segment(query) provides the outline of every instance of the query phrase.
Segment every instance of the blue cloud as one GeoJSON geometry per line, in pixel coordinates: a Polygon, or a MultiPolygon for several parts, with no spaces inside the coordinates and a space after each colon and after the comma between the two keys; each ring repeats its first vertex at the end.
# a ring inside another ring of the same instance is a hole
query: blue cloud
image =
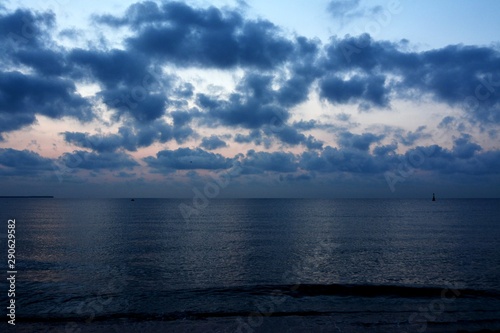
{"type": "Polygon", "coordinates": [[[226,142],[222,140],[217,136],[215,135],[211,135],[213,136],[203,138],[201,145],[201,147],[202,147],[208,150],[213,150],[221,148],[226,147],[228,146],[226,142]]]}
{"type": "Polygon", "coordinates": [[[347,80],[344,80],[335,76],[328,76],[322,79],[320,83],[320,96],[335,104],[357,103],[361,103],[361,108],[365,110],[369,109],[371,106],[382,107],[387,107],[389,103],[389,89],[385,87],[385,77],[378,75],[364,77],[355,76],[347,80]]]}
{"type": "Polygon", "coordinates": [[[93,170],[115,170],[132,169],[139,165],[133,158],[126,154],[121,152],[98,153],[83,151],[75,151],[71,153],[64,153],[59,159],[59,164],[71,169],[78,170],[76,169],[93,170]]]}
{"type": "Polygon", "coordinates": [[[165,143],[175,138],[179,142],[187,136],[176,131],[176,126],[173,127],[162,120],[157,121],[145,124],[136,124],[120,127],[117,134],[105,134],[107,135],[98,134],[90,135],[89,133],[73,132],[65,132],[61,133],[65,141],[82,148],[87,148],[97,152],[113,152],[119,149],[124,149],[130,151],[135,151],[139,148],[149,146],[156,142],[165,143]]]}
{"type": "Polygon", "coordinates": [[[428,93],[437,101],[461,108],[467,112],[473,120],[483,123],[500,123],[500,70],[498,64],[500,60],[500,52],[493,47],[451,45],[443,48],[420,52],[410,52],[404,51],[406,43],[393,43],[385,41],[374,41],[369,35],[365,34],[357,37],[335,38],[326,47],[326,56],[320,60],[324,70],[335,72],[335,76],[328,76],[321,81],[321,92],[323,97],[334,103],[345,103],[350,101],[365,102],[377,106],[389,106],[389,96],[393,95],[402,98],[417,100],[428,93]],[[348,81],[340,80],[339,74],[358,73],[348,81]],[[400,78],[399,82],[393,82],[389,84],[382,84],[389,75],[400,78]]]}
{"type": "Polygon", "coordinates": [[[347,132],[343,132],[339,134],[339,139],[338,141],[341,147],[348,148],[354,148],[363,151],[369,151],[370,145],[374,143],[379,141],[384,138],[384,135],[377,135],[370,133],[364,133],[360,135],[347,132]]]}
{"type": "Polygon", "coordinates": [[[296,171],[298,167],[297,156],[291,153],[279,152],[267,153],[269,152],[257,152],[253,150],[249,150],[241,164],[244,174],[262,173],[266,171],[283,172],[292,172],[296,171]]]}
{"type": "Polygon", "coordinates": [[[235,10],[226,10],[222,11],[214,7],[204,8],[194,8],[182,2],[168,2],[159,6],[151,1],[130,6],[122,18],[108,15],[94,17],[97,22],[115,27],[127,25],[136,31],[136,35],[127,39],[127,44],[130,49],[165,60],[181,66],[197,66],[223,68],[228,68],[238,66],[253,66],[257,68],[271,68],[286,60],[293,48],[293,44],[287,39],[279,35],[279,29],[269,21],[262,20],[254,21],[246,20],[235,10]]]}
{"type": "Polygon", "coordinates": [[[59,119],[65,116],[69,116],[84,121],[90,121],[94,116],[90,102],[79,95],[73,82],[69,80],[56,77],[50,78],[40,76],[25,74],[18,72],[0,72],[0,117],[3,121],[0,125],[0,132],[5,132],[19,129],[34,122],[36,113],[55,119],[59,119]]]}
{"type": "Polygon", "coordinates": [[[331,0],[328,5],[328,9],[331,14],[335,17],[341,17],[346,15],[354,10],[356,10],[359,6],[360,1],[358,0],[331,0]]]}
{"type": "Polygon", "coordinates": [[[469,159],[473,157],[475,153],[482,150],[481,146],[471,141],[472,137],[467,134],[462,134],[462,136],[454,141],[454,145],[453,152],[455,156],[461,159],[469,159]]]}
{"type": "Polygon", "coordinates": [[[176,150],[163,150],[158,152],[155,157],[151,157],[143,158],[149,167],[161,173],[168,173],[177,170],[190,170],[203,169],[210,170],[227,169],[231,167],[234,159],[227,158],[219,154],[207,152],[199,148],[195,149],[185,148],[180,148],[176,150]]]}
{"type": "Polygon", "coordinates": [[[53,170],[52,163],[50,159],[41,156],[35,152],[27,150],[22,150],[22,151],[9,148],[0,148],[0,167],[0,175],[7,176],[34,176],[40,174],[41,172],[53,170]]]}
{"type": "Polygon", "coordinates": [[[378,156],[373,156],[364,150],[349,148],[339,149],[328,146],[319,153],[307,152],[303,153],[300,159],[300,165],[302,169],[309,171],[315,171],[325,173],[341,172],[369,174],[385,172],[390,169],[392,164],[396,162],[397,158],[389,159],[378,156]]]}
{"type": "Polygon", "coordinates": [[[11,50],[17,48],[21,48],[42,49],[46,40],[50,38],[49,32],[55,25],[56,18],[52,12],[38,13],[25,9],[18,9],[12,13],[0,13],[0,44],[7,53],[11,50]]]}

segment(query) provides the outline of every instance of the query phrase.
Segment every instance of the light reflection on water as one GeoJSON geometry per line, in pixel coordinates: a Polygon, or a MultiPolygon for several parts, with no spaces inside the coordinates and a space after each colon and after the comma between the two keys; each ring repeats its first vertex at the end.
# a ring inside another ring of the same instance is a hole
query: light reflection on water
{"type": "MultiPolygon", "coordinates": [[[[98,295],[107,295],[116,301],[113,306],[103,308],[102,312],[125,311],[122,304],[127,304],[126,311],[138,311],[134,304],[148,302],[150,311],[155,312],[251,307],[252,299],[237,293],[219,293],[214,290],[232,287],[293,284],[333,284],[443,286],[451,285],[475,289],[500,291],[500,224],[500,200],[441,200],[435,203],[423,200],[215,200],[199,215],[185,222],[178,207],[182,200],[138,199],[134,202],[127,200],[28,200],[0,201],[1,219],[14,216],[17,221],[19,283],[19,291],[28,301],[21,311],[27,316],[35,315],[50,303],[66,301],[68,309],[74,309],[76,302],[98,295]]],[[[300,307],[299,303],[288,302],[291,307],[300,307]]]]}

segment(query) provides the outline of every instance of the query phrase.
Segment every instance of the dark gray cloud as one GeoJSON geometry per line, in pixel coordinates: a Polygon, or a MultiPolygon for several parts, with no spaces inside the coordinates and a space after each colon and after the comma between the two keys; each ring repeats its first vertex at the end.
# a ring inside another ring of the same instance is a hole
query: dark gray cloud
{"type": "MultiPolygon", "coordinates": [[[[198,136],[194,126],[221,127],[237,132],[233,138],[236,143],[250,143],[267,149],[277,142],[282,148],[302,145],[307,150],[299,155],[283,152],[250,152],[230,158],[207,151],[223,147],[229,144],[216,135],[202,139],[201,148],[165,150],[143,160],[155,172],[167,173],[177,170],[209,170],[228,169],[236,160],[240,161],[245,174],[286,173],[282,180],[295,181],[313,179],[317,174],[348,173],[379,175],[399,167],[403,160],[410,161],[417,156],[424,156],[412,168],[447,174],[487,175],[498,174],[500,160],[498,150],[485,151],[468,133],[456,138],[452,149],[435,146],[416,147],[403,154],[397,154],[398,145],[412,147],[430,136],[423,125],[410,132],[385,129],[377,133],[354,134],[348,131],[349,115],[343,114],[336,118],[343,125],[327,124],[314,120],[291,122],[293,108],[308,99],[313,88],[322,99],[336,105],[358,104],[361,111],[389,108],[394,98],[420,101],[423,96],[463,109],[469,118],[457,116],[443,118],[438,127],[456,129],[464,133],[462,120],[480,124],[480,129],[500,123],[500,53],[496,47],[454,45],[427,51],[409,51],[408,42],[375,41],[368,35],[333,38],[326,44],[300,36],[285,36],[279,27],[266,20],[251,20],[236,9],[199,8],[180,2],[171,1],[163,3],[144,2],[131,5],[122,16],[103,15],[94,17],[95,22],[113,27],[129,27],[132,35],[123,42],[123,50],[106,46],[65,49],[52,40],[56,19],[53,13],[42,13],[26,10],[0,11],[0,135],[32,125],[39,114],[54,119],[69,117],[83,122],[96,119],[97,102],[103,101],[114,113],[112,120],[124,122],[116,133],[93,135],[76,131],[61,132],[66,142],[81,149],[52,160],[44,158],[34,152],[0,149],[1,173],[36,174],[50,171],[51,163],[61,163],[74,170],[112,170],[118,177],[125,178],[134,174],[121,169],[132,169],[139,164],[124,152],[174,140],[180,144],[198,136]],[[235,88],[227,94],[201,93],[195,85],[162,71],[165,65],[175,68],[212,68],[220,70],[240,70],[244,74],[235,88]],[[326,130],[337,135],[339,148],[326,146],[307,131],[326,130]],[[96,96],[82,97],[77,91],[77,85],[90,83],[100,86],[96,96]],[[386,144],[391,134],[395,142],[386,144]]],[[[361,7],[360,2],[330,1],[329,8],[333,15],[353,17],[361,13],[376,13],[377,7],[361,7]]],[[[486,128],[493,139],[498,131],[486,128]]]]}
{"type": "Polygon", "coordinates": [[[406,42],[395,43],[384,41],[375,41],[367,34],[357,37],[347,37],[343,39],[333,39],[325,48],[327,56],[321,60],[323,68],[327,71],[334,71],[335,75],[330,74],[321,80],[320,91],[323,97],[334,103],[344,103],[349,101],[364,102],[376,106],[389,106],[391,96],[415,100],[429,94],[436,100],[465,110],[472,120],[484,123],[500,123],[500,52],[493,47],[452,45],[443,48],[420,52],[407,52],[406,42]],[[343,81],[339,76],[356,73],[350,80],[343,81]],[[397,82],[389,81],[387,77],[399,77],[397,82]]]}
{"type": "Polygon", "coordinates": [[[235,10],[221,10],[214,7],[204,8],[195,8],[181,2],[171,1],[159,6],[152,2],[145,2],[133,5],[128,9],[123,17],[118,17],[107,15],[94,17],[97,22],[115,27],[127,25],[136,31],[136,35],[126,40],[129,48],[181,66],[197,66],[223,68],[229,68],[237,66],[252,66],[258,68],[271,68],[286,60],[293,49],[293,44],[287,39],[281,36],[278,28],[270,22],[265,20],[254,21],[245,19],[235,10]]]}
{"type": "MultiPolygon", "coordinates": [[[[128,52],[145,55],[181,66],[197,66],[223,68],[231,68],[237,66],[253,69],[247,73],[229,99],[221,99],[217,96],[197,94],[196,99],[198,106],[205,111],[205,121],[209,124],[221,124],[225,126],[255,129],[267,126],[275,127],[284,124],[289,118],[289,108],[303,102],[308,98],[311,85],[322,73],[315,64],[319,50],[319,42],[300,37],[289,39],[281,36],[279,29],[267,20],[253,21],[245,19],[235,10],[221,10],[211,7],[205,9],[195,8],[181,2],[171,2],[160,5],[150,2],[144,2],[130,7],[122,18],[108,15],[94,17],[97,22],[117,27],[128,25],[135,31],[135,35],[127,40],[128,52]],[[286,65],[290,76],[276,81],[276,75],[262,73],[254,70],[277,70],[280,65],[286,65]],[[276,83],[280,84],[277,90],[271,86],[276,83]]],[[[312,147],[320,147],[318,143],[288,129],[274,136],[288,144],[305,143],[312,147]]],[[[180,95],[191,97],[195,93],[192,86],[187,85],[180,95]]]]}
{"type": "Polygon", "coordinates": [[[163,150],[158,152],[155,157],[151,157],[143,158],[149,167],[158,172],[163,173],[168,173],[177,170],[190,170],[203,169],[210,170],[227,169],[232,166],[233,159],[225,157],[219,154],[207,152],[199,148],[195,149],[185,148],[180,148],[176,150],[163,150]]]}
{"type": "Polygon", "coordinates": [[[343,132],[339,134],[339,139],[338,141],[341,147],[348,148],[352,148],[357,149],[363,151],[367,151],[370,149],[370,145],[383,139],[385,135],[377,135],[370,133],[364,133],[360,135],[347,132],[343,132]]]}
{"type": "Polygon", "coordinates": [[[81,121],[89,121],[94,117],[91,103],[77,93],[74,81],[67,77],[63,76],[67,69],[63,54],[56,49],[52,50],[45,47],[52,45],[50,38],[50,30],[54,27],[55,17],[53,13],[37,13],[27,10],[17,10],[12,13],[0,13],[0,46],[2,50],[0,57],[0,140],[4,139],[2,133],[17,130],[34,123],[37,113],[55,119],[59,119],[66,116],[75,118],[81,121]],[[12,70],[17,66],[26,66],[34,71],[31,73],[12,70]]]}
{"type": "Polygon", "coordinates": [[[226,142],[222,140],[217,136],[215,135],[211,135],[213,136],[203,138],[202,140],[201,147],[204,148],[208,150],[214,150],[220,148],[226,147],[228,146],[226,142]]]}
{"type": "Polygon", "coordinates": [[[426,138],[431,138],[431,134],[425,133],[425,131],[427,127],[425,126],[419,126],[415,131],[411,131],[404,133],[403,131],[399,131],[395,136],[395,139],[399,142],[406,146],[410,146],[414,145],[417,141],[426,138]]]}
{"type": "Polygon", "coordinates": [[[240,133],[236,134],[234,140],[238,143],[252,143],[258,146],[263,146],[266,148],[270,148],[272,144],[273,140],[268,136],[263,135],[263,134],[261,130],[252,130],[249,134],[245,135],[240,133]]]}
{"type": "Polygon", "coordinates": [[[144,80],[149,80],[148,85],[158,84],[156,75],[152,75],[148,70],[149,60],[145,57],[135,53],[128,51],[114,49],[105,51],[101,50],[94,50],[74,49],[69,53],[68,58],[77,68],[80,72],[80,75],[89,75],[91,78],[96,79],[108,89],[113,89],[123,85],[132,87],[135,85],[141,86],[144,80]]]}
{"type": "Polygon", "coordinates": [[[132,124],[120,127],[117,134],[93,134],[78,132],[65,132],[61,133],[65,141],[78,147],[91,149],[97,152],[113,152],[120,149],[124,149],[130,151],[135,151],[140,148],[149,146],[156,142],[165,143],[175,138],[178,143],[182,143],[193,131],[185,125],[181,126],[171,126],[161,119],[153,122],[145,124],[132,124]],[[189,129],[188,134],[183,133],[183,129],[189,129]]]}
{"type": "Polygon", "coordinates": [[[350,79],[344,80],[336,76],[331,75],[322,79],[320,83],[320,96],[335,104],[359,103],[361,110],[368,110],[373,106],[383,108],[388,106],[389,102],[389,90],[385,88],[385,77],[377,75],[362,77],[356,75],[350,79]]]}
{"type": "Polygon", "coordinates": [[[53,170],[52,165],[52,161],[39,155],[38,153],[27,150],[22,150],[22,151],[9,148],[0,148],[0,175],[5,176],[34,176],[40,174],[41,172],[53,170]]]}
{"type": "Polygon", "coordinates": [[[74,67],[73,76],[85,80],[96,81],[105,87],[98,94],[107,106],[114,110],[116,121],[124,116],[131,116],[134,120],[144,123],[153,121],[163,116],[171,102],[168,97],[173,78],[165,74],[151,63],[150,59],[136,52],[112,49],[108,51],[75,49],[70,52],[68,56],[74,67]]]}
{"type": "Polygon", "coordinates": [[[293,182],[309,182],[314,179],[315,179],[315,173],[310,173],[305,174],[290,174],[280,175],[279,178],[280,181],[293,182]]]}
{"type": "Polygon", "coordinates": [[[355,10],[359,7],[360,0],[333,0],[329,2],[328,7],[327,7],[329,12],[335,17],[341,17],[347,15],[355,10]]]}
{"type": "Polygon", "coordinates": [[[301,168],[308,171],[312,171],[326,173],[342,172],[355,173],[371,174],[384,172],[390,169],[392,164],[395,164],[397,160],[395,157],[389,159],[375,155],[375,156],[362,149],[350,148],[345,148],[339,149],[328,146],[320,152],[306,152],[302,154],[300,161],[301,168]]]}
{"type": "Polygon", "coordinates": [[[150,122],[159,119],[165,114],[168,103],[168,99],[164,94],[156,93],[150,93],[144,90],[142,96],[138,99],[133,98],[131,94],[131,89],[125,88],[119,88],[103,91],[99,93],[107,105],[112,109],[116,111],[115,116],[115,120],[119,120],[124,116],[130,115],[132,119],[142,123],[150,122]]]}
{"type": "Polygon", "coordinates": [[[205,117],[208,122],[217,123],[231,127],[241,127],[254,130],[251,138],[240,135],[236,137],[236,141],[245,142],[255,141],[258,145],[263,141],[258,137],[264,135],[279,139],[282,144],[293,145],[303,144],[314,149],[321,148],[321,143],[310,136],[308,137],[299,132],[300,128],[287,125],[290,114],[289,108],[305,100],[309,94],[308,90],[313,80],[311,75],[304,78],[299,74],[292,79],[284,80],[278,89],[273,88],[274,76],[250,72],[240,81],[235,92],[227,99],[221,99],[203,94],[198,94],[197,103],[200,108],[207,111],[205,117]],[[264,131],[255,131],[262,128],[264,131]],[[290,95],[285,94],[288,90],[290,95]]]}
{"type": "Polygon", "coordinates": [[[297,170],[298,164],[297,156],[291,153],[279,152],[275,152],[271,153],[267,152],[257,152],[253,150],[249,150],[241,164],[243,169],[242,173],[247,174],[258,174],[266,171],[283,172],[293,172],[297,170]]]}
{"type": "MultiPolygon", "coordinates": [[[[365,17],[376,17],[383,11],[383,7],[378,5],[376,6],[362,6],[360,0],[330,0],[327,6],[327,10],[333,18],[339,22],[343,25],[347,23],[352,20],[365,17]]],[[[393,4],[389,3],[389,6],[393,6],[398,7],[396,3],[393,4]]]]}
{"type": "Polygon", "coordinates": [[[475,153],[481,151],[482,147],[476,143],[472,142],[472,137],[468,134],[462,134],[462,136],[454,141],[454,145],[453,152],[455,156],[461,159],[469,159],[473,157],[475,153]]]}
{"type": "Polygon", "coordinates": [[[207,116],[213,121],[226,126],[234,126],[252,129],[256,129],[265,126],[272,126],[276,127],[280,126],[286,122],[290,116],[289,111],[285,108],[276,102],[276,93],[271,89],[272,79],[270,76],[251,73],[245,76],[238,86],[237,91],[232,94],[229,99],[220,99],[214,96],[210,96],[203,94],[197,94],[197,104],[203,109],[207,111],[207,116]]]}
{"type": "Polygon", "coordinates": [[[77,169],[92,170],[115,170],[132,169],[139,165],[133,158],[126,154],[121,152],[110,152],[98,153],[83,151],[75,151],[71,153],[64,153],[59,159],[58,164],[70,169],[77,170],[77,169]]]}
{"type": "Polygon", "coordinates": [[[65,55],[60,52],[48,49],[23,49],[16,52],[12,56],[13,59],[18,62],[18,65],[24,65],[32,68],[39,74],[45,76],[59,76],[66,73],[69,70],[66,63],[65,55]]]}
{"type": "Polygon", "coordinates": [[[8,51],[26,47],[41,49],[49,37],[49,32],[55,25],[56,18],[52,12],[38,13],[25,9],[18,9],[14,12],[8,13],[0,13],[0,44],[7,48],[3,50],[8,52],[8,51]]]}
{"type": "Polygon", "coordinates": [[[279,139],[281,143],[291,146],[295,146],[301,144],[305,146],[309,149],[321,149],[323,146],[323,142],[316,140],[312,135],[306,136],[298,131],[295,127],[283,125],[274,132],[271,131],[274,136],[279,139]]]}
{"type": "Polygon", "coordinates": [[[396,150],[398,147],[398,145],[396,144],[390,144],[388,145],[378,146],[374,148],[373,152],[374,156],[382,157],[396,154],[396,150]]]}
{"type": "Polygon", "coordinates": [[[0,133],[19,129],[34,122],[36,113],[55,119],[59,119],[65,116],[73,117],[82,121],[88,121],[92,119],[94,115],[90,102],[79,95],[73,82],[69,80],[55,77],[50,78],[34,75],[30,75],[17,72],[0,72],[0,118],[2,121],[0,124],[0,133]]]}

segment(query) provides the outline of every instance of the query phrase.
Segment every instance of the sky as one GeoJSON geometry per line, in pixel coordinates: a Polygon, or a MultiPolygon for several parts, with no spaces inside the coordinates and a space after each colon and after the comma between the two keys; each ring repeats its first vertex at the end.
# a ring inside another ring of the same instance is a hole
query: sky
{"type": "Polygon", "coordinates": [[[0,3],[0,195],[53,195],[57,197],[142,197],[191,198],[200,204],[214,198],[245,197],[369,198],[448,197],[500,197],[500,44],[498,40],[500,1],[337,0],[281,1],[250,0],[188,1],[22,1],[6,0],[0,3]]]}

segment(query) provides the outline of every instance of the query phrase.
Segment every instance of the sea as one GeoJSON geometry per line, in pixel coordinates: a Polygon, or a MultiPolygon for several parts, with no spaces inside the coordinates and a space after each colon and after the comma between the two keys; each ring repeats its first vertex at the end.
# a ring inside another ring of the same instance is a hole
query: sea
{"type": "Polygon", "coordinates": [[[386,199],[221,199],[201,203],[188,199],[0,199],[1,286],[1,332],[231,332],[493,332],[500,329],[500,200],[496,199],[386,199]],[[8,261],[9,220],[15,220],[15,297],[8,296],[11,285],[8,261]],[[15,299],[15,325],[9,324],[9,304],[15,299]]]}

